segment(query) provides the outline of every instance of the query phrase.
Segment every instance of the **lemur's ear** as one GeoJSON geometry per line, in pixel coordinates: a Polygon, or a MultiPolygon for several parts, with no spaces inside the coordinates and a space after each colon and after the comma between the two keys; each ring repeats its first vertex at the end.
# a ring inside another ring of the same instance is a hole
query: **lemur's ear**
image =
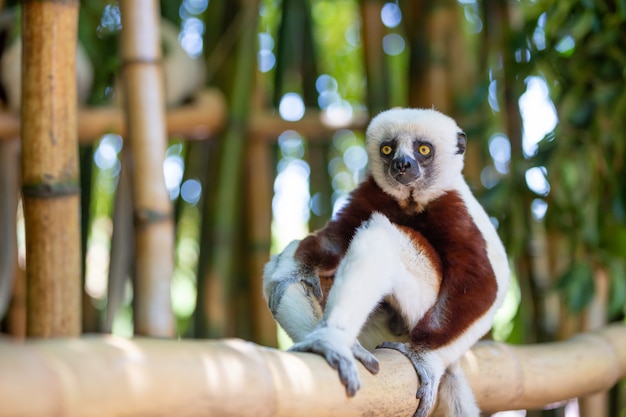
{"type": "Polygon", "coordinates": [[[461,131],[457,133],[457,154],[463,154],[465,151],[467,142],[467,138],[465,133],[461,131]]]}

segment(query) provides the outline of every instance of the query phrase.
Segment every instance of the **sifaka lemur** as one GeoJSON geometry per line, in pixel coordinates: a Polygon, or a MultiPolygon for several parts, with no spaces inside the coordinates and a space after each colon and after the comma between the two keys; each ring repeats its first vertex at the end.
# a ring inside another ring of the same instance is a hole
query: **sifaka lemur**
{"type": "Polygon", "coordinates": [[[393,109],[381,113],[372,120],[366,131],[366,144],[370,169],[368,176],[350,195],[349,201],[323,229],[290,244],[267,264],[264,273],[264,293],[273,316],[295,342],[291,350],[314,352],[323,355],[331,366],[337,370],[349,396],[353,396],[360,387],[357,359],[373,374],[380,368],[371,351],[375,347],[395,349],[407,356],[419,376],[420,386],[416,394],[420,401],[414,416],[425,417],[432,412],[439,392],[439,413],[448,416],[476,417],[480,414],[473,395],[459,365],[460,357],[490,329],[495,313],[506,293],[510,274],[506,252],[491,221],[470,190],[462,175],[467,138],[453,119],[433,109],[393,109]]]}

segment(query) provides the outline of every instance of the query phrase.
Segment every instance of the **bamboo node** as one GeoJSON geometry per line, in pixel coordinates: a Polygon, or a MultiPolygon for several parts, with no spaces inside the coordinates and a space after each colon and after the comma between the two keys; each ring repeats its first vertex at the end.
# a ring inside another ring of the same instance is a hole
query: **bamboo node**
{"type": "Polygon", "coordinates": [[[154,210],[148,209],[139,209],[135,210],[134,217],[134,223],[136,227],[144,227],[151,224],[163,222],[172,220],[172,212],[162,212],[154,210]]]}
{"type": "Polygon", "coordinates": [[[158,65],[156,66],[162,65],[163,61],[163,59],[159,58],[154,59],[146,58],[125,58],[121,63],[122,68],[127,67],[133,65],[158,65]]]}
{"type": "Polygon", "coordinates": [[[24,197],[35,198],[53,198],[80,194],[80,187],[78,184],[70,183],[42,183],[34,185],[22,185],[22,192],[24,197]]]}

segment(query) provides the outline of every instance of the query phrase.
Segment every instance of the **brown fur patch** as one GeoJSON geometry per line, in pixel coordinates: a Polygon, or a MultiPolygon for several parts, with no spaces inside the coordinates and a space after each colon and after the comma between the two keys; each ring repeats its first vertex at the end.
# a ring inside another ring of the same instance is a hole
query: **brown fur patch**
{"type": "Polygon", "coordinates": [[[455,192],[450,192],[430,204],[425,211],[416,217],[414,225],[416,229],[421,231],[439,254],[443,267],[443,278],[439,295],[435,304],[418,323],[411,333],[411,340],[413,344],[430,349],[434,349],[446,345],[462,335],[470,325],[481,318],[494,303],[497,292],[497,281],[487,253],[486,243],[480,231],[471,217],[460,195],[455,192]]]}
{"type": "Polygon", "coordinates": [[[371,176],[352,192],[349,203],[321,230],[303,240],[294,255],[300,263],[312,269],[309,273],[315,273],[319,276],[324,276],[326,290],[340,261],[344,256],[357,228],[375,212],[383,214],[393,223],[401,227],[427,255],[441,268],[442,274],[441,288],[436,303],[418,323],[411,333],[411,341],[415,346],[433,349],[446,345],[461,336],[468,327],[483,316],[493,304],[497,291],[497,282],[487,254],[486,243],[458,193],[450,192],[429,204],[424,211],[417,213],[401,202],[384,193],[371,176]]]}

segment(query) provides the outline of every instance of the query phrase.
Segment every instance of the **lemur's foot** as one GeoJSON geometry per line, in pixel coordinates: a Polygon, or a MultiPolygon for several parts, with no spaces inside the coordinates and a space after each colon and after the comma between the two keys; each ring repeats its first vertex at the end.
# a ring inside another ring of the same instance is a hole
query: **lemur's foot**
{"type": "Polygon", "coordinates": [[[391,342],[384,342],[376,347],[396,350],[405,355],[412,364],[420,380],[420,386],[416,392],[416,396],[419,400],[418,407],[412,417],[427,417],[433,408],[435,404],[439,383],[443,372],[438,372],[437,366],[433,367],[420,351],[416,351],[409,343],[391,342]]]}

